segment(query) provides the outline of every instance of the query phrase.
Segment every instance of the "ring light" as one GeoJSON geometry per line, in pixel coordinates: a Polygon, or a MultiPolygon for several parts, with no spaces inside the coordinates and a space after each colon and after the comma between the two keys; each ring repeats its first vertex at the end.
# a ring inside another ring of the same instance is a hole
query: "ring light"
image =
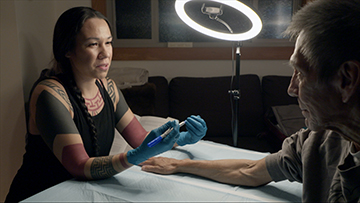
{"type": "Polygon", "coordinates": [[[236,52],[235,78],[234,83],[234,90],[230,90],[229,93],[233,96],[232,111],[234,116],[232,120],[232,129],[234,146],[237,146],[238,130],[239,110],[240,88],[240,55],[241,57],[240,48],[240,41],[248,40],[254,37],[259,34],[262,28],[262,22],[259,16],[250,8],[241,2],[237,0],[208,0],[222,4],[227,5],[237,10],[242,13],[251,20],[252,26],[250,30],[246,32],[233,34],[233,32],[229,25],[224,21],[217,17],[222,14],[222,5],[220,5],[220,8],[214,7],[205,7],[204,3],[200,11],[204,14],[209,15],[210,19],[215,20],[227,27],[229,31],[229,33],[218,32],[205,27],[199,24],[192,19],[188,16],[185,10],[185,4],[193,0],[175,0],[175,9],[177,14],[183,22],[192,28],[203,34],[216,38],[224,40],[233,41],[237,41],[236,52]]]}
{"type": "Polygon", "coordinates": [[[236,0],[210,0],[213,1],[218,2],[222,4],[227,5],[236,9],[242,13],[249,18],[252,23],[252,27],[249,31],[242,33],[235,34],[218,32],[205,27],[199,24],[194,21],[187,15],[184,7],[186,3],[193,0],[176,0],[175,5],[175,9],[179,18],[183,21],[189,26],[194,29],[206,35],[216,38],[224,40],[233,41],[242,41],[250,39],[254,37],[259,34],[262,28],[262,22],[259,16],[250,8],[241,2],[236,0]]]}

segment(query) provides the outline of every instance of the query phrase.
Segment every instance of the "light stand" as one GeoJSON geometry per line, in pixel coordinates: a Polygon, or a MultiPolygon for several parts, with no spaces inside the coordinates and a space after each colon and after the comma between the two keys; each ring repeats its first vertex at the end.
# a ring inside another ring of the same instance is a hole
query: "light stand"
{"type": "Polygon", "coordinates": [[[221,3],[220,7],[206,7],[204,2],[201,9],[201,13],[208,15],[210,19],[215,20],[221,23],[228,29],[230,33],[225,33],[216,31],[203,26],[199,24],[189,17],[186,12],[184,7],[187,2],[194,1],[192,0],[175,0],[175,9],[177,13],[181,20],[194,29],[206,35],[216,38],[229,41],[236,41],[236,56],[234,89],[228,92],[233,96],[233,108],[232,129],[234,146],[237,146],[238,131],[239,109],[239,102],[241,94],[240,91],[240,60],[241,54],[240,49],[241,45],[240,41],[248,40],[254,37],[259,34],[262,28],[262,23],[260,17],[250,8],[241,2],[237,0],[207,0],[221,3]],[[249,18],[252,23],[252,28],[246,32],[242,33],[234,33],[230,26],[224,21],[217,16],[223,15],[223,4],[229,6],[236,9],[242,13],[249,18]]]}
{"type": "Polygon", "coordinates": [[[240,60],[241,54],[240,50],[241,44],[240,42],[237,42],[236,47],[236,53],[235,74],[235,78],[233,90],[229,90],[229,92],[232,96],[233,101],[232,105],[233,105],[232,111],[233,116],[232,121],[232,128],[233,142],[234,146],[237,146],[238,131],[239,109],[239,101],[241,96],[240,85],[240,60]]]}

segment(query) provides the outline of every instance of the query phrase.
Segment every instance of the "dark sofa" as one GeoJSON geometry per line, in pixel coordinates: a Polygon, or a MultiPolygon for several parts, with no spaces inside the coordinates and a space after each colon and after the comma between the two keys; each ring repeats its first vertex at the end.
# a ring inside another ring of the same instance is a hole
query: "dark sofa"
{"type": "MultiPolygon", "coordinates": [[[[148,78],[148,82],[140,86],[135,86],[122,90],[125,98],[133,112],[141,116],[149,115],[163,117],[170,117],[182,120],[186,119],[190,115],[199,115],[206,121],[208,128],[208,132],[204,139],[230,145],[233,145],[231,122],[233,116],[231,108],[232,96],[227,92],[231,89],[230,85],[232,80],[232,76],[218,77],[176,77],[168,81],[164,76],[154,76],[148,78]]],[[[240,116],[239,121],[238,142],[236,146],[243,148],[267,152],[275,152],[280,148],[282,140],[286,137],[282,133],[278,131],[276,118],[270,113],[273,106],[279,106],[293,104],[297,104],[297,99],[290,97],[287,93],[287,88],[291,77],[287,76],[264,76],[261,80],[258,75],[251,74],[240,76],[240,90],[239,111],[240,116]]]]}

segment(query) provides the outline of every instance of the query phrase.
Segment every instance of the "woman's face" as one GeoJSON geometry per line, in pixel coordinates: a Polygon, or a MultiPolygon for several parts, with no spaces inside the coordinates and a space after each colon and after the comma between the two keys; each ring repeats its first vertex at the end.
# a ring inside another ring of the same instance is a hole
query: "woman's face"
{"type": "Polygon", "coordinates": [[[78,80],[91,80],[95,78],[101,79],[105,78],[108,72],[111,63],[113,50],[112,45],[112,37],[111,32],[108,25],[105,20],[97,18],[91,18],[86,20],[83,26],[78,34],[76,38],[76,45],[74,50],[70,52],[66,55],[70,60],[74,76],[78,80]]]}

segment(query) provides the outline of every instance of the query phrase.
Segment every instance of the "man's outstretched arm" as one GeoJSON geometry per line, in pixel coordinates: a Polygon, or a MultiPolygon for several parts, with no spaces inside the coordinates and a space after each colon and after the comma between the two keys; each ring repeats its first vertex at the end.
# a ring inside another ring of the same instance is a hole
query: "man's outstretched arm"
{"type": "Polygon", "coordinates": [[[204,177],[220,182],[230,184],[248,186],[260,186],[268,183],[272,180],[267,170],[265,162],[265,158],[258,160],[234,159],[212,160],[192,160],[188,159],[180,160],[170,158],[160,157],[154,157],[142,163],[142,170],[144,171],[157,173],[161,174],[186,173],[192,174],[204,177]]]}

